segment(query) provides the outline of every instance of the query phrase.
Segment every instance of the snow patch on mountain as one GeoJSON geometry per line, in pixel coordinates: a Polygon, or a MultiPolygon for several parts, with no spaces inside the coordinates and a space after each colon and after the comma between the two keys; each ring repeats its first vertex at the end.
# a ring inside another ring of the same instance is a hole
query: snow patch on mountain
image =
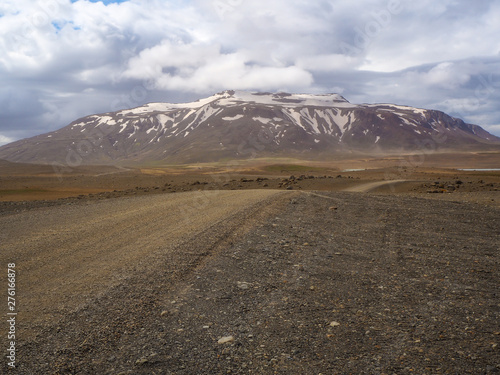
{"type": "Polygon", "coordinates": [[[238,115],[236,115],[232,117],[223,117],[222,120],[227,121],[235,121],[245,117],[244,115],[240,114],[238,115]]]}
{"type": "Polygon", "coordinates": [[[122,133],[127,127],[129,125],[126,121],[126,123],[121,124],[121,128],[118,133],[122,133]]]}
{"type": "MultiPolygon", "coordinates": [[[[253,117],[252,119],[253,121],[257,121],[262,123],[266,125],[273,121],[272,119],[260,117],[253,117]]],[[[275,121],[277,120],[275,119],[274,119],[275,121]]],[[[279,120],[281,120],[280,118],[279,120]]]]}
{"type": "Polygon", "coordinates": [[[284,109],[283,112],[291,121],[293,124],[298,126],[307,131],[306,127],[302,124],[302,117],[300,113],[294,110],[288,109],[284,109]]]}
{"type": "Polygon", "coordinates": [[[343,114],[342,110],[334,110],[335,114],[332,113],[332,116],[333,120],[338,127],[340,131],[340,132],[342,136],[345,132],[345,131],[349,129],[349,125],[350,125],[352,121],[351,118],[351,112],[344,112],[343,114]]]}

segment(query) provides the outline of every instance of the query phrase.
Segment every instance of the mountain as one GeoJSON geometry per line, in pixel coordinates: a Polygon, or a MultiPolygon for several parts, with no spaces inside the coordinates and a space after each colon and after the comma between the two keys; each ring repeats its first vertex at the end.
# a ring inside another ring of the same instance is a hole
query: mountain
{"type": "Polygon", "coordinates": [[[15,162],[60,163],[70,166],[84,164],[108,164],[118,162],[135,162],[162,161],[174,163],[200,162],[229,159],[278,156],[290,156],[311,159],[327,159],[346,153],[383,154],[419,151],[450,150],[482,150],[500,147],[500,138],[493,136],[479,126],[470,124],[439,111],[389,104],[352,104],[338,94],[318,95],[278,93],[252,93],[240,91],[226,91],[195,102],[178,104],[164,103],[152,103],[132,109],[84,117],[59,130],[19,141],[0,147],[0,158],[15,162]]]}

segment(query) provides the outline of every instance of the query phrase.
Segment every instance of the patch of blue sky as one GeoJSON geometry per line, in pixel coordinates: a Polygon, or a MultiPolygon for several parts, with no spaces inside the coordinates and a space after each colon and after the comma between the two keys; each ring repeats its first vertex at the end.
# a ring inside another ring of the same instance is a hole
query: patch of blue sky
{"type": "Polygon", "coordinates": [[[78,26],[75,26],[73,22],[71,21],[53,21],[51,23],[56,30],[56,34],[57,33],[64,27],[69,24],[74,30],[80,30],[82,29],[78,26]]]}
{"type": "Polygon", "coordinates": [[[55,21],[51,22],[51,23],[56,30],[59,31],[61,30],[64,25],[64,24],[59,23],[61,22],[53,22],[55,21]]]}
{"type": "Polygon", "coordinates": [[[5,16],[8,15],[15,16],[21,13],[19,10],[14,10],[16,11],[12,10],[14,11],[9,11],[5,13],[0,13],[0,18],[5,16]]]}

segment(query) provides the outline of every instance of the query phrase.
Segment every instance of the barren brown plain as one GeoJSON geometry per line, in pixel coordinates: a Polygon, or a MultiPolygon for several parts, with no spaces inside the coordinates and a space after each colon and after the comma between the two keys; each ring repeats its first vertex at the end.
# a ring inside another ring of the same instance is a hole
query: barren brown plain
{"type": "MultiPolygon", "coordinates": [[[[499,169],[499,153],[460,154],[456,153],[314,162],[289,159],[261,159],[193,165],[102,166],[65,169],[0,162],[0,263],[5,271],[0,276],[1,284],[7,286],[7,264],[16,263],[16,369],[9,369],[5,355],[0,372],[26,374],[491,374],[500,372],[500,305],[498,273],[500,269],[500,170],[465,171],[460,169],[499,169]]],[[[7,316],[7,295],[4,287],[2,315],[7,316]]],[[[10,344],[5,334],[0,340],[4,353],[10,344]]],[[[7,319],[3,319],[2,332],[8,332],[7,319]]]]}

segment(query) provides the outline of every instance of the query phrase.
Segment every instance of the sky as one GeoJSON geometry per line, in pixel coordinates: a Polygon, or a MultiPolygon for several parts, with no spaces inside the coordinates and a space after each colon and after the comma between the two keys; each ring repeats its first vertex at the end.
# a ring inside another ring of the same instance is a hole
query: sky
{"type": "Polygon", "coordinates": [[[500,137],[500,1],[494,0],[200,0],[125,0],[119,1],[57,0],[1,0],[0,5],[0,145],[16,140],[56,130],[83,116],[139,106],[149,102],[179,102],[192,101],[226,90],[307,93],[339,93],[352,103],[392,103],[442,111],[483,127],[500,137]]]}

